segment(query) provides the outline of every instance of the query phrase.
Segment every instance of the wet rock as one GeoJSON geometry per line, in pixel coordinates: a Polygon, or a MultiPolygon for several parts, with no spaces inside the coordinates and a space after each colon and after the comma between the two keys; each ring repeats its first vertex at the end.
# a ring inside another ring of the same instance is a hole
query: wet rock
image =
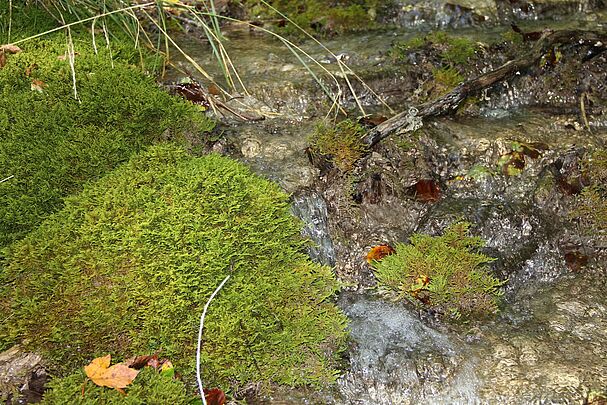
{"type": "Polygon", "coordinates": [[[21,404],[38,402],[41,400],[48,377],[43,365],[42,358],[39,354],[25,352],[18,346],[14,346],[0,354],[0,400],[9,404],[21,404]]]}
{"type": "Polygon", "coordinates": [[[499,0],[495,1],[479,0],[438,0],[428,1],[400,0],[382,16],[384,21],[388,21],[408,28],[443,28],[447,27],[456,28],[484,25],[488,25],[519,20],[558,20],[575,14],[581,19],[593,21],[599,18],[599,14],[603,7],[603,3],[599,0],[499,0]]]}
{"type": "Polygon", "coordinates": [[[504,313],[503,320],[487,327],[484,337],[489,344],[479,354],[482,361],[477,367],[481,379],[487,383],[479,390],[482,399],[509,404],[549,401],[553,403],[583,403],[591,391],[604,389],[607,379],[607,328],[607,307],[600,297],[607,292],[607,283],[593,278],[591,274],[582,275],[578,273],[563,279],[557,283],[530,283],[516,295],[516,304],[504,313]]]}
{"type": "Polygon", "coordinates": [[[454,28],[474,26],[488,22],[492,20],[495,21],[497,12],[494,2],[482,0],[473,1],[463,0],[458,1],[442,0],[426,1],[422,2],[416,1],[401,1],[399,3],[399,8],[392,13],[389,20],[403,27],[416,28],[427,28],[431,27],[442,28],[449,27],[454,28]]]}
{"type": "Polygon", "coordinates": [[[306,154],[307,136],[312,130],[312,123],[303,123],[295,121],[285,121],[270,120],[252,125],[243,125],[224,127],[225,138],[219,151],[246,162],[258,173],[278,182],[286,192],[293,193],[300,189],[310,188],[318,177],[319,170],[311,165],[306,154]]]}
{"type": "Polygon", "coordinates": [[[425,325],[419,318],[401,305],[384,302],[360,295],[348,293],[342,297],[340,303],[351,320],[350,330],[353,347],[350,353],[348,370],[339,380],[339,398],[336,403],[353,404],[406,404],[429,403],[440,401],[444,403],[473,403],[476,397],[479,381],[470,363],[464,344],[455,337],[425,325]]]}
{"type": "Polygon", "coordinates": [[[292,197],[292,208],[293,214],[302,220],[304,224],[304,228],[302,234],[313,241],[314,245],[308,248],[309,253],[312,259],[322,264],[333,266],[335,265],[335,254],[332,240],[329,231],[327,223],[327,209],[325,201],[318,193],[308,190],[302,190],[292,197]]]}
{"type": "Polygon", "coordinates": [[[248,138],[242,141],[241,150],[242,155],[246,158],[253,158],[258,156],[261,152],[261,143],[258,139],[248,138]]]}

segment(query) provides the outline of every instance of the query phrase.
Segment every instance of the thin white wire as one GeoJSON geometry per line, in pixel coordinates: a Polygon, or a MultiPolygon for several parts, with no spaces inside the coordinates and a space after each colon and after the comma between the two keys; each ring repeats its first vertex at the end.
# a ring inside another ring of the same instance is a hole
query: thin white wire
{"type": "Polygon", "coordinates": [[[206,313],[211,302],[215,296],[221,289],[231,276],[229,274],[215,290],[207,302],[204,308],[200,321],[200,325],[198,337],[197,353],[196,360],[196,365],[197,379],[199,391],[202,401],[203,405],[207,405],[206,399],[204,393],[203,386],[201,378],[201,368],[200,366],[201,362],[200,358],[201,354],[201,344],[203,328],[204,320],[206,313]]]}

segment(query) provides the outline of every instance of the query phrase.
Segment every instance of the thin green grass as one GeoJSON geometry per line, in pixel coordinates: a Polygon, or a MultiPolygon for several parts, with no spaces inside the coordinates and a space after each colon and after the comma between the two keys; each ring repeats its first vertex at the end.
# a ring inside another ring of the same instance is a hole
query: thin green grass
{"type": "MultiPolygon", "coordinates": [[[[136,47],[141,45],[154,49],[168,60],[172,48],[182,55],[203,78],[216,86],[229,96],[231,92],[239,92],[250,95],[243,80],[224,45],[225,39],[221,31],[220,20],[247,24],[250,28],[271,36],[281,41],[289,49],[311,76],[332,103],[327,116],[334,110],[347,116],[346,110],[339,101],[345,90],[336,76],[294,42],[275,32],[253,24],[217,14],[214,1],[204,2],[205,9],[199,10],[195,6],[176,1],[158,1],[135,4],[116,1],[76,0],[52,0],[39,3],[62,25],[13,42],[17,45],[54,32],[91,22],[91,37],[95,45],[95,27],[100,21],[107,48],[111,49],[110,39],[112,35],[108,26],[119,27],[132,38],[136,47]],[[174,11],[182,13],[197,24],[207,38],[213,54],[220,68],[226,86],[225,90],[212,75],[181,47],[171,34],[170,20],[174,11]],[[320,74],[327,76],[334,86],[328,86],[320,74]],[[65,21],[68,17],[74,21],[65,21]]],[[[364,108],[352,82],[352,78],[358,82],[388,109],[392,110],[362,79],[328,48],[293,20],[266,2],[262,0],[265,5],[282,17],[297,30],[336,59],[340,74],[360,113],[366,115],[364,108]]]]}

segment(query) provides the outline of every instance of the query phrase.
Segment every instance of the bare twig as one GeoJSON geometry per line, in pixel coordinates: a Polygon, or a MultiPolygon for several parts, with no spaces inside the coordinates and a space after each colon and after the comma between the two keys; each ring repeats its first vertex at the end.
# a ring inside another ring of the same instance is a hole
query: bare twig
{"type": "Polygon", "coordinates": [[[586,128],[589,132],[591,132],[591,128],[587,117],[585,105],[585,100],[587,100],[588,96],[586,92],[584,92],[580,97],[580,112],[586,128]]]}
{"type": "Polygon", "coordinates": [[[198,386],[203,405],[207,405],[202,382],[201,377],[201,369],[200,365],[201,361],[200,359],[201,355],[201,345],[203,328],[204,320],[206,313],[211,302],[216,295],[221,289],[231,276],[229,275],[225,277],[225,278],[215,290],[210,297],[205,306],[202,313],[200,321],[200,325],[198,337],[197,351],[196,362],[196,369],[198,386]]]}
{"type": "Polygon", "coordinates": [[[81,101],[79,98],[77,90],[77,84],[75,68],[75,51],[73,42],[71,34],[71,30],[70,27],[67,27],[67,45],[68,59],[70,67],[74,95],[74,99],[81,103],[81,101]]]}
{"type": "Polygon", "coordinates": [[[13,175],[10,176],[2,180],[0,180],[0,184],[1,183],[5,182],[13,178],[15,176],[13,175]]]}

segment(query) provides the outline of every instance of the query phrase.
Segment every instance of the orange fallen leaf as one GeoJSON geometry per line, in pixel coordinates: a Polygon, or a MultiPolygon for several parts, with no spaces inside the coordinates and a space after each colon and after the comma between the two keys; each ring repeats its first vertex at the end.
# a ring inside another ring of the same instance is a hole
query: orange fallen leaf
{"type": "Polygon", "coordinates": [[[381,244],[383,245],[378,245],[371,248],[366,257],[366,262],[371,263],[374,261],[379,261],[384,258],[384,257],[395,253],[395,250],[391,246],[386,244],[381,244]]]}
{"type": "Polygon", "coordinates": [[[139,372],[139,371],[128,367],[122,363],[116,364],[110,367],[111,355],[108,354],[107,356],[96,358],[88,365],[84,367],[86,375],[97,385],[118,389],[124,388],[130,384],[135,378],[139,372]]]}

